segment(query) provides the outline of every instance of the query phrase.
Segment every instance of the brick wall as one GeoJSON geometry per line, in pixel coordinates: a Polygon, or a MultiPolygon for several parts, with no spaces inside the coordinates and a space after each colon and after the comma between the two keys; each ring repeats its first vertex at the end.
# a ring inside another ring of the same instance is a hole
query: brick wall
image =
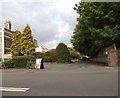
{"type": "Polygon", "coordinates": [[[100,63],[107,63],[109,67],[110,66],[120,66],[120,50],[117,50],[115,46],[115,44],[112,45],[102,50],[101,49],[101,53],[100,51],[99,53],[96,57],[92,58],[92,61],[100,63]],[[106,54],[107,51],[107,56],[106,54]]]}
{"type": "Polygon", "coordinates": [[[120,49],[118,52],[118,66],[120,66],[120,49]]]}
{"type": "Polygon", "coordinates": [[[111,66],[119,66],[119,61],[120,63],[119,59],[120,61],[120,51],[117,50],[115,44],[112,45],[108,47],[107,46],[108,56],[108,65],[111,66]]]}
{"type": "Polygon", "coordinates": [[[110,52],[108,56],[108,62],[109,66],[118,66],[118,51],[117,50],[114,50],[110,51],[110,52]]]}

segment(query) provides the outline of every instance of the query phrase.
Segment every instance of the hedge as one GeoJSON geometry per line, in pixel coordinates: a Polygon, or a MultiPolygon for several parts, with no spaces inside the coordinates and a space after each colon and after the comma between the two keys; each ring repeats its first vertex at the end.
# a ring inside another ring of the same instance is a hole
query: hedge
{"type": "Polygon", "coordinates": [[[52,62],[53,60],[52,56],[45,56],[44,58],[44,62],[52,62]]]}
{"type": "Polygon", "coordinates": [[[2,62],[2,68],[13,68],[14,66],[13,60],[11,59],[7,59],[9,60],[4,60],[6,61],[2,62]]]}
{"type": "Polygon", "coordinates": [[[23,68],[27,66],[27,57],[25,56],[17,56],[13,57],[13,59],[15,68],[16,67],[23,68]]]}

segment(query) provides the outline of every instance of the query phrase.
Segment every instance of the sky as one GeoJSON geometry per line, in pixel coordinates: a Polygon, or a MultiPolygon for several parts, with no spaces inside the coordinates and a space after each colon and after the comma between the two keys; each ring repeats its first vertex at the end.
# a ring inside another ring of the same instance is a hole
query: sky
{"type": "Polygon", "coordinates": [[[13,30],[19,30],[22,32],[24,28],[27,24],[30,25],[32,32],[33,37],[37,40],[38,45],[40,45],[46,48],[51,49],[56,48],[57,45],[61,42],[65,43],[68,46],[72,46],[71,42],[70,41],[72,35],[76,24],[76,19],[78,16],[75,10],[73,10],[73,8],[77,2],[77,4],[81,1],[79,0],[1,0],[0,3],[0,12],[1,16],[0,21],[0,27],[3,26],[4,23],[7,19],[7,21],[11,21],[13,30]]]}

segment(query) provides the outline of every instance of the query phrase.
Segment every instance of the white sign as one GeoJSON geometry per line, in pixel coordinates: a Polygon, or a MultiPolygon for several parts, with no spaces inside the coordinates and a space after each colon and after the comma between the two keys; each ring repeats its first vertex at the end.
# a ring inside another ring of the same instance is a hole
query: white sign
{"type": "Polygon", "coordinates": [[[38,59],[36,59],[36,61],[35,68],[40,69],[41,60],[43,59],[40,58],[38,59]]]}
{"type": "Polygon", "coordinates": [[[4,54],[4,58],[7,59],[13,58],[12,57],[12,55],[10,54],[4,54]]]}

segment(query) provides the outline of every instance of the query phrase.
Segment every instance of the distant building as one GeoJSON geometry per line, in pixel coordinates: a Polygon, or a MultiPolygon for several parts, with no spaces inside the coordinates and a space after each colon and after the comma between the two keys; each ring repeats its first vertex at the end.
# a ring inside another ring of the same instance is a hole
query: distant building
{"type": "Polygon", "coordinates": [[[42,48],[43,47],[39,46],[35,49],[35,52],[42,52],[42,48]]]}
{"type": "Polygon", "coordinates": [[[10,53],[10,49],[13,33],[14,35],[14,31],[11,30],[11,25],[10,21],[6,21],[4,24],[4,26],[0,28],[0,59],[3,60],[4,60],[4,56],[5,54],[9,54],[10,53]]]}
{"type": "Polygon", "coordinates": [[[34,43],[36,48],[39,47],[37,43],[37,41],[38,40],[34,39],[34,43]]]}
{"type": "Polygon", "coordinates": [[[49,51],[49,49],[47,48],[42,47],[42,51],[45,52],[49,51]]]}
{"type": "Polygon", "coordinates": [[[41,46],[38,46],[35,50],[35,52],[46,52],[50,50],[41,46]]]}

